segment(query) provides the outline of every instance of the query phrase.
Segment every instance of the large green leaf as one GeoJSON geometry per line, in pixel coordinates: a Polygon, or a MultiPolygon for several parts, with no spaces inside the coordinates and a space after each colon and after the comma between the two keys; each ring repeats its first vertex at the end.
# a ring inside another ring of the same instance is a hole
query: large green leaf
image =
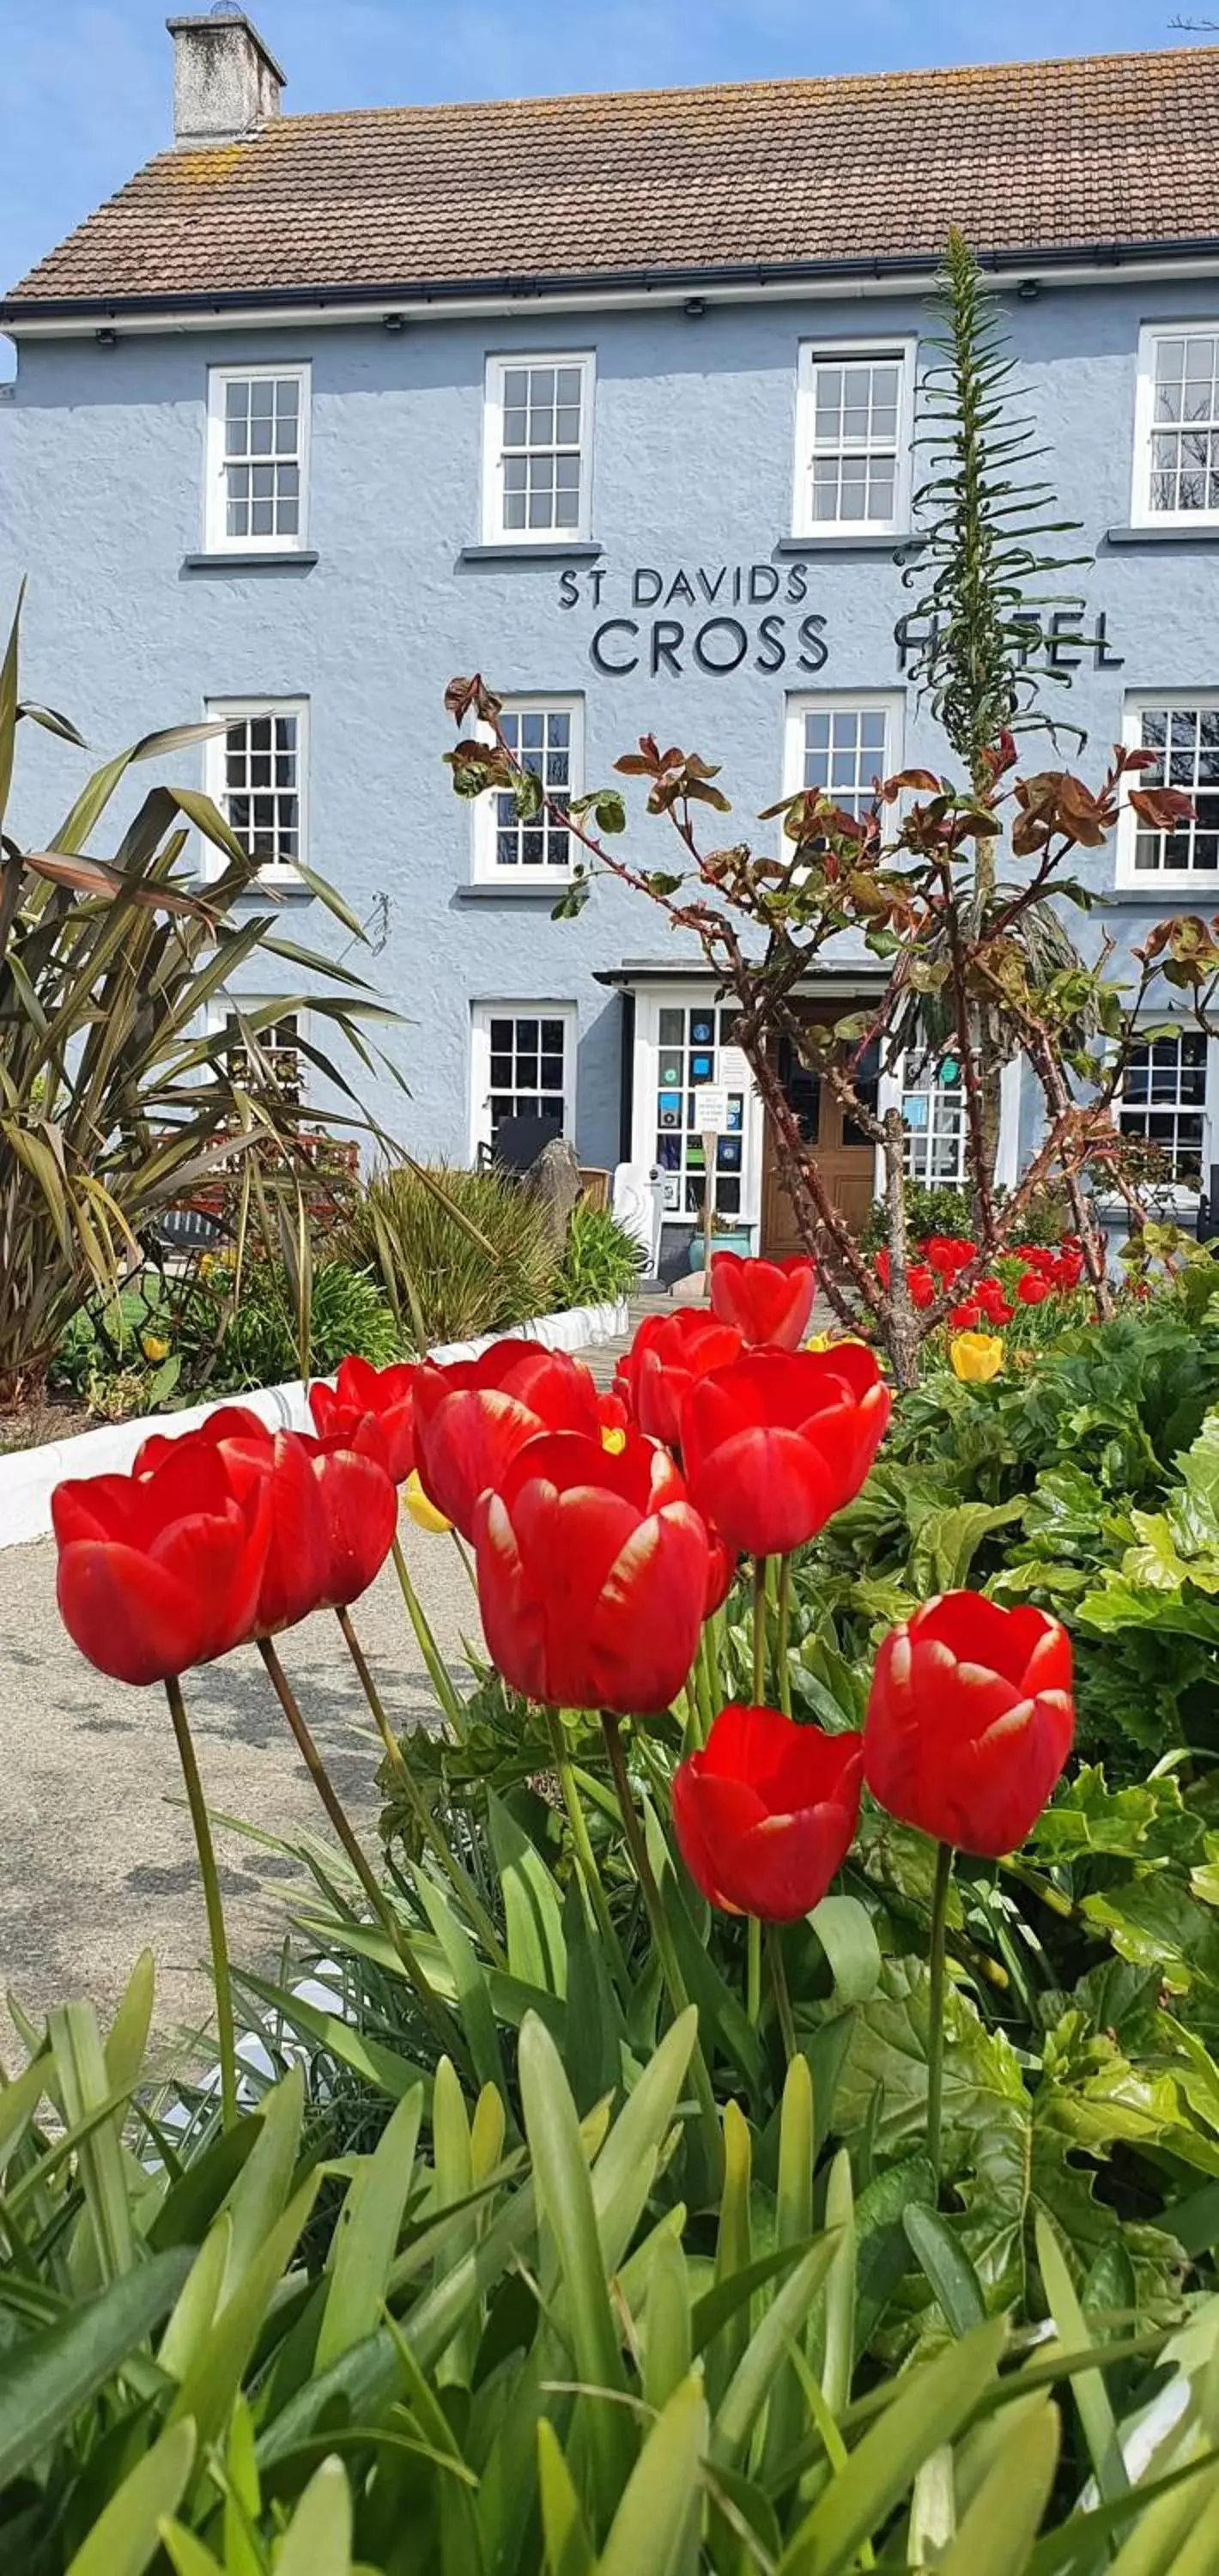
{"type": "Polygon", "coordinates": [[[149,2336],[173,2304],[189,2266],[189,2254],[175,2248],[121,2275],[86,2306],[42,2331],[21,2339],[0,2357],[0,2490],[30,2467],[149,2336]]]}
{"type": "Polygon", "coordinates": [[[793,2536],[780,2561],[777,2576],[844,2576],[863,2543],[877,2531],[902,2499],[923,2459],[954,2437],[996,2371],[1009,2335],[1006,2320],[996,2319],[979,2328],[903,2379],[883,2412],[830,2481],[793,2536]]]}
{"type": "Polygon", "coordinates": [[[512,1975],[526,1985],[559,1998],[566,1992],[566,1955],[563,1941],[561,1900],[554,1882],[539,1853],[493,1791],[487,1796],[491,1840],[505,1905],[509,1965],[512,1975]]]}
{"type": "Polygon", "coordinates": [[[588,2437],[603,2511],[620,2488],[630,2454],[629,2421],[615,2397],[625,2394],[625,2377],[600,2243],[590,2175],[575,2108],[555,2045],[537,2016],[529,2016],[522,2027],[519,2056],[522,2105],[539,2198],[555,2242],[566,2295],[566,2311],[577,2378],[594,2394],[587,2402],[588,2437]]]}
{"type": "Polygon", "coordinates": [[[66,2576],[143,2576],[159,2549],[162,2524],[177,2511],[196,2455],[194,2426],[188,2420],[167,2430],[126,2477],[95,2522],[70,2563],[66,2576]]]}
{"type": "Polygon", "coordinates": [[[323,2462],[308,2485],[294,2513],[276,2560],[276,2576],[351,2576],[352,2511],[350,2489],[342,2462],[334,2457],[323,2462]]]}
{"type": "Polygon", "coordinates": [[[316,2347],[315,2366],[320,2371],[374,2331],[381,2318],[389,2274],[409,2193],[423,2104],[422,2088],[417,2088],[397,2106],[371,2157],[362,2165],[352,2181],[337,2224],[329,2260],[330,2280],[316,2347]]]}
{"type": "Polygon", "coordinates": [[[598,2576],[676,2576],[681,2566],[692,2513],[697,2511],[697,2476],[706,2441],[706,2402],[701,2375],[692,2372],[676,2389],[651,2430],[623,2492],[598,2566],[598,2576]]]}
{"type": "Polygon", "coordinates": [[[1023,2576],[1054,2477],[1059,2447],[1059,2427],[1056,2408],[1044,2401],[1033,2412],[1013,2424],[940,2563],[940,2576],[1023,2576]]]}

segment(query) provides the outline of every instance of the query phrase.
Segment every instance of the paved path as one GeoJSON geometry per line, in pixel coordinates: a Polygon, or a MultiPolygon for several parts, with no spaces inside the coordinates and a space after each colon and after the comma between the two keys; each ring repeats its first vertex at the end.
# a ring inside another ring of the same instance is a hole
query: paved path
{"type": "MultiPolygon", "coordinates": [[[[0,1743],[3,1749],[4,1860],[0,1881],[0,1990],[13,1990],[30,2011],[83,1992],[103,2007],[116,2001],[138,1950],[150,1943],[158,1961],[157,2022],[162,2028],[192,2021],[207,2008],[206,1930],[189,1818],[163,1692],[111,1683],[88,1666],[66,1637],[56,1612],[54,1542],[46,1540],[5,1551],[0,1596],[0,1743]]],[[[208,1806],[275,1834],[328,1836],[330,1830],[253,1648],[188,1676],[185,1693],[208,1806]]],[[[336,1622],[319,1613],[281,1640],[281,1657],[349,1813],[375,1842],[379,1745],[336,1622]]],[[[394,1726],[402,1729],[434,1721],[434,1704],[391,1565],[353,1614],[394,1726]]],[[[284,1912],[273,1882],[297,1875],[293,1866],[217,1824],[216,1833],[232,1953],[250,1965],[273,1954],[284,1934],[284,1912]]],[[[446,1654],[460,1658],[462,1633],[477,1633],[473,1593],[451,1541],[408,1528],[405,1543],[414,1578],[446,1654]]]]}
{"type": "MultiPolygon", "coordinates": [[[[168,1714],[160,1688],[138,1690],[105,1680],[82,1659],[62,1629],[55,1602],[55,1548],[49,1539],[5,1550],[0,1558],[0,1762],[3,1861],[0,1871],[0,1994],[12,1990],[31,2013],[80,1993],[112,2007],[142,1946],[152,1945],[158,1962],[156,2021],[163,2031],[192,2024],[207,2011],[206,1928],[192,1836],[168,1714]]],[[[184,1690],[209,1807],[285,1838],[330,1831],[254,1648],[189,1676],[184,1690]]],[[[379,1744],[335,1620],[321,1613],[281,1640],[282,1659],[348,1810],[375,1846],[379,1744]]],[[[275,1956],[285,1930],[282,1881],[296,1876],[294,1866],[218,1824],[216,1834],[232,1953],[250,1966],[275,1956]]],[[[391,1564],[353,1614],[392,1721],[400,1731],[435,1722],[435,1706],[391,1564]]],[[[402,1524],[411,1571],[446,1656],[460,1662],[463,1636],[478,1636],[474,1595],[453,1543],[402,1524]]],[[[621,1344],[587,1353],[598,1379],[607,1382],[621,1344]]]]}

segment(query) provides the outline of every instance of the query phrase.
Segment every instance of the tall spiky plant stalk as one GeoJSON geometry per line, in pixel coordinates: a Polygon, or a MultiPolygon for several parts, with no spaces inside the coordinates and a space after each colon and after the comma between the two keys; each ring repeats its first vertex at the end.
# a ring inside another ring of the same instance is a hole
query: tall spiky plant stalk
{"type": "MultiPolygon", "coordinates": [[[[915,444],[927,450],[932,471],[915,496],[915,514],[922,544],[920,561],[905,577],[923,584],[913,615],[927,624],[927,639],[913,672],[982,806],[994,803],[994,751],[1004,732],[1055,728],[1037,702],[1043,678],[1069,683],[1069,669],[1032,667],[1029,656],[1046,609],[1071,604],[1030,587],[1091,558],[1042,552],[1043,542],[1072,534],[1077,523],[1045,515],[1054,505],[1053,485],[1042,479],[1024,480],[1021,472],[1044,451],[1033,446],[1035,423],[1010,409],[1012,358],[1005,321],[963,236],[954,227],[949,234],[935,302],[942,327],[931,343],[935,356],[922,377],[915,444]]],[[[970,1168],[975,1206],[993,1180],[999,1133],[999,1081],[1003,1054],[993,1009],[981,999],[974,1004],[972,1046],[982,1088],[984,1174],[970,1168]]],[[[969,925],[980,933],[996,892],[998,829],[975,839],[969,925]]]]}

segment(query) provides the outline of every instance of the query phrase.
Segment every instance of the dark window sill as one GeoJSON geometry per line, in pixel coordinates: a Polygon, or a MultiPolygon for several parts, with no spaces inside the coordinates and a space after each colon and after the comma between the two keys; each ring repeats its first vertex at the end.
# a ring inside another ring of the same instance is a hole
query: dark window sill
{"type": "Polygon", "coordinates": [[[1157,879],[1151,878],[1146,885],[1123,885],[1112,888],[1100,899],[1107,905],[1120,906],[1161,907],[1174,913],[1199,904],[1213,903],[1219,895],[1219,873],[1205,879],[1200,875],[1188,885],[1173,889],[1165,886],[1157,879]]]}
{"type": "Polygon", "coordinates": [[[271,570],[280,571],[288,570],[305,571],[312,568],[319,560],[317,549],[302,548],[298,549],[278,549],[189,553],[183,559],[182,570],[189,572],[241,572],[271,570]]]}
{"type": "Polygon", "coordinates": [[[509,540],[466,545],[460,549],[459,561],[467,563],[592,560],[600,557],[604,550],[598,541],[572,539],[534,542],[509,540]]]}
{"type": "Polygon", "coordinates": [[[1219,521],[1205,521],[1196,526],[1119,526],[1106,531],[1104,543],[1109,547],[1116,548],[1145,545],[1156,546],[1219,546],[1219,521]]]}
{"type": "Polygon", "coordinates": [[[461,903],[476,903],[480,902],[503,903],[538,902],[552,905],[571,889],[572,880],[559,875],[553,884],[547,884],[480,881],[460,885],[454,889],[454,901],[461,903]]]}
{"type": "Polygon", "coordinates": [[[922,547],[925,541],[910,532],[871,535],[863,533],[788,537],[778,540],[772,551],[780,556],[810,557],[831,554],[846,556],[882,553],[903,554],[922,547]]]}

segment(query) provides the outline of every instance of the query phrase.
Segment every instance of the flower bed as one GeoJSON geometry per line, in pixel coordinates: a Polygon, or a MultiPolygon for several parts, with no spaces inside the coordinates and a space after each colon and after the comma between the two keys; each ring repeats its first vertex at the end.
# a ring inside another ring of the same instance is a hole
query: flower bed
{"type": "MultiPolygon", "coordinates": [[[[712,1275],[713,1312],[645,1319],[610,1391],[565,1354],[504,1342],[469,1360],[376,1371],[356,1360],[311,1395],[312,1434],[277,1438],[241,1407],[145,1444],[130,1475],[69,1482],[55,1496],[61,1611],[81,1650],[116,1679],[164,1685],[194,1819],[214,1957],[221,2073],[182,2129],[141,2100],[144,2164],[121,2158],[122,2113],[138,2083],[152,1994],[141,1967],[106,2045],[84,2006],[36,2031],[0,2114],[0,2289],[12,2320],[0,2367],[0,2536],[44,2576],[114,2564],[220,2567],[236,2539],[251,2568],[621,2570],[627,2576],[938,2566],[944,2576],[1204,2570],[1217,2530],[1219,1939],[1214,1930],[1219,1807],[1210,1772],[1111,1793],[1095,1767],[1071,1774],[1072,1651],[1054,1613],[927,1577],[872,1651],[852,1655],[804,1576],[850,1515],[866,1515],[892,1394],[859,1341],[797,1349],[813,1278],[751,1266],[712,1275]],[[189,1716],[193,1666],[254,1643],[339,1846],[300,1850],[312,1876],[294,1914],[326,1979],[230,1972],[219,1878],[189,1716]],[[317,1612],[337,1617],[381,1740],[385,1867],[357,1838],[292,1683],[292,1629],[317,1612]],[[440,1545],[469,1545],[490,1662],[459,1678],[442,1664],[398,1540],[396,1487],[417,1478],[440,1545]],[[351,1615],[390,1552],[444,1723],[396,1741],[351,1615]],[[238,1996],[266,2054],[237,2046],[238,1996]]],[[[944,1375],[954,1405],[1001,1403],[944,1375]]],[[[1188,1551],[1199,1525],[1184,1512],[1168,1534],[1188,1551]]],[[[903,1444],[925,1399],[903,1398],[903,1444]]]]}

